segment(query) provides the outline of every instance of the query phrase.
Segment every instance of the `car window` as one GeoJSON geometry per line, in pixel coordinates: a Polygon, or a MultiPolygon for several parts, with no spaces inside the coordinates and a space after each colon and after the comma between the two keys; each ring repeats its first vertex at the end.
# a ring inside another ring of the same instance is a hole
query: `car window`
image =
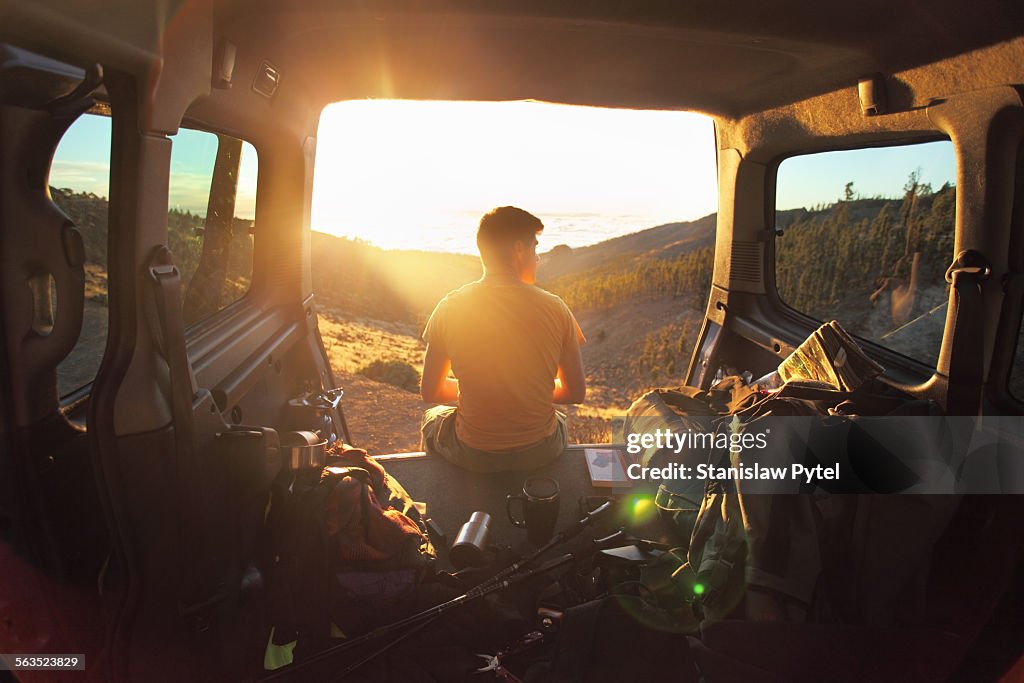
{"type": "Polygon", "coordinates": [[[168,241],[183,280],[183,310],[186,326],[201,321],[241,298],[248,291],[252,275],[252,228],[254,215],[258,164],[256,150],[249,143],[229,136],[182,128],[173,138],[169,188],[168,241]]]}
{"type": "Polygon", "coordinates": [[[783,231],[776,240],[776,281],[779,297],[792,308],[823,321],[835,319],[850,333],[932,366],[937,362],[945,320],[948,296],[944,274],[953,256],[956,197],[954,151],[949,140],[909,145],[811,154],[785,159],[778,168],[776,196],[776,229],[783,231]]]}
{"type": "MultiPolygon", "coordinates": [[[[252,220],[254,216],[258,164],[256,151],[249,143],[227,136],[183,128],[173,139],[169,192],[168,241],[184,282],[183,308],[187,324],[198,322],[242,297],[248,291],[252,272],[252,220]]],[[[54,155],[49,177],[50,193],[55,203],[68,215],[82,235],[85,248],[85,296],[83,326],[76,345],[57,367],[58,392],[63,397],[92,382],[98,370],[107,336],[108,318],[107,254],[111,124],[109,116],[89,113],[80,117],[63,136],[54,155]]]]}
{"type": "Polygon", "coordinates": [[[111,135],[111,119],[106,115],[84,114],[75,121],[62,138],[55,152],[49,175],[50,194],[54,202],[71,219],[82,236],[85,249],[85,291],[82,329],[73,350],[57,365],[58,394],[63,397],[92,381],[98,370],[106,342],[108,321],[107,273],[108,196],[111,135]]]}

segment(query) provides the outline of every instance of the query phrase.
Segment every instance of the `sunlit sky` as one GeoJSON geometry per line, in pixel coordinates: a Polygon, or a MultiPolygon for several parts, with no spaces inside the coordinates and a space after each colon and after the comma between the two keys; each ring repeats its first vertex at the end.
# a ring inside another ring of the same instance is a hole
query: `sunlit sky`
{"type": "Polygon", "coordinates": [[[953,146],[948,140],[912,145],[829,152],[792,157],[782,162],[777,173],[776,204],[778,209],[806,208],[823,203],[830,203],[842,197],[846,182],[854,182],[853,191],[861,197],[891,197],[900,196],[910,174],[917,171],[920,183],[929,183],[937,191],[945,182],[955,186],[956,167],[953,146]]]}
{"type": "Polygon", "coordinates": [[[321,116],[311,222],[319,230],[361,237],[388,247],[411,243],[444,245],[454,251],[473,251],[473,232],[481,214],[497,206],[516,205],[536,214],[547,224],[543,242],[578,245],[672,221],[693,219],[714,212],[716,203],[713,127],[709,118],[691,113],[603,109],[528,102],[426,102],[365,100],[333,104],[321,116]]]}
{"type": "MultiPolygon", "coordinates": [[[[475,228],[480,216],[493,207],[512,204],[533,212],[547,225],[541,240],[541,251],[563,243],[577,247],[668,222],[692,220],[715,212],[717,201],[713,124],[710,118],[686,112],[617,110],[526,102],[426,102],[369,100],[338,103],[325,108],[320,122],[312,208],[312,229],[363,239],[383,247],[475,253],[475,228]]],[[[811,155],[784,160],[778,172],[777,207],[781,209],[808,207],[837,200],[850,180],[860,196],[898,196],[912,170],[936,188],[955,179],[955,158],[949,141],[917,145],[811,155]]],[[[86,114],[73,125],[59,145],[51,170],[50,185],[108,196],[110,120],[86,114]]],[[[216,149],[215,135],[184,129],[173,138],[169,206],[204,215],[216,149]]],[[[236,215],[254,217],[257,151],[244,144],[236,215]]]]}
{"type": "MultiPolygon", "coordinates": [[[[79,192],[90,192],[102,197],[109,197],[109,166],[111,135],[111,122],[108,117],[86,114],[77,119],[58,145],[51,167],[49,185],[59,188],[69,188],[79,192]]],[[[169,186],[169,207],[205,215],[217,146],[217,137],[211,133],[182,128],[172,139],[171,172],[169,186]]],[[[258,163],[256,150],[246,141],[242,149],[235,213],[239,218],[253,218],[255,214],[255,199],[258,163]]]]}

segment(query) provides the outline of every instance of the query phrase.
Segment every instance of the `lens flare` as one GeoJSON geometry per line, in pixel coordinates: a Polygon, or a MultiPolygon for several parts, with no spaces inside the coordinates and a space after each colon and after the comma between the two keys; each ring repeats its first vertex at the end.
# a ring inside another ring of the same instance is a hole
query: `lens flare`
{"type": "Polygon", "coordinates": [[[648,496],[637,496],[632,503],[632,515],[634,523],[641,523],[648,520],[658,512],[653,499],[648,496]]]}

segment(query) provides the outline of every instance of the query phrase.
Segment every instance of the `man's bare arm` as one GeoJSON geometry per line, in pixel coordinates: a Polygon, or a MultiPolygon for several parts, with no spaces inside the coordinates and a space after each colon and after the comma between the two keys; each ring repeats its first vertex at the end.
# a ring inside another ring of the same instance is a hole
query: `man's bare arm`
{"type": "Polygon", "coordinates": [[[451,360],[445,348],[435,343],[429,343],[426,348],[421,385],[421,396],[426,403],[445,403],[457,400],[459,395],[458,380],[448,377],[451,367],[451,360]]]}
{"type": "Polygon", "coordinates": [[[586,390],[586,382],[578,339],[573,335],[570,342],[563,348],[557,370],[553,395],[553,402],[561,404],[574,404],[581,403],[585,400],[586,390]]]}

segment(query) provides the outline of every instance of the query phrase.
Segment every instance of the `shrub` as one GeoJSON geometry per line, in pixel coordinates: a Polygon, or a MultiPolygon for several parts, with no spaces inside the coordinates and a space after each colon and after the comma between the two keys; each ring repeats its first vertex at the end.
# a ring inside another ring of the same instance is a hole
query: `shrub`
{"type": "Polygon", "coordinates": [[[358,372],[364,376],[375,381],[386,383],[411,392],[419,392],[420,376],[417,370],[408,363],[396,360],[385,361],[378,359],[361,368],[358,372]]]}

